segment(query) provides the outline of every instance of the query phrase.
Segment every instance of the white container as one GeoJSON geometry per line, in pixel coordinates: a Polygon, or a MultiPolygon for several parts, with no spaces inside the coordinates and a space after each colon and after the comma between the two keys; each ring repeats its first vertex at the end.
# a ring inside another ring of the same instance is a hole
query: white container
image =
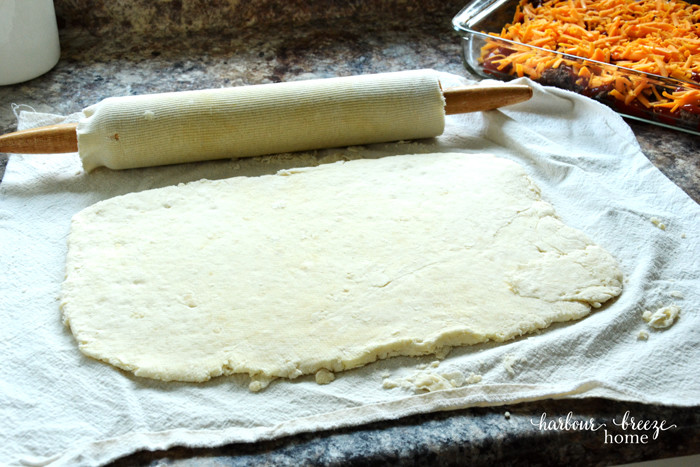
{"type": "Polygon", "coordinates": [[[60,55],[60,46],[53,0],[0,0],[0,85],[7,85],[26,81],[41,75],[50,70],[58,62],[60,55]]]}

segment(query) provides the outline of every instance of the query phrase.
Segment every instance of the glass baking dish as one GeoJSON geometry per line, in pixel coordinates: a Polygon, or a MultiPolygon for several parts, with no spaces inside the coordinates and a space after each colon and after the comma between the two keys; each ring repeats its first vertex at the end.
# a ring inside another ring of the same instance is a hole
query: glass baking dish
{"type": "MultiPolygon", "coordinates": [[[[526,68],[511,66],[502,67],[489,60],[489,51],[498,50],[501,56],[523,52],[551,63],[552,59],[559,65],[539,74],[532,79],[542,84],[566,89],[588,96],[609,106],[622,116],[694,134],[700,136],[700,97],[674,109],[650,104],[649,99],[642,100],[621,95],[609,86],[595,86],[589,83],[601,82],[590,77],[608,78],[612,76],[630,81],[631,86],[644,82],[655,93],[651,96],[692,91],[692,97],[700,90],[700,84],[638,71],[603,62],[538,47],[497,37],[505,25],[513,22],[519,0],[473,0],[452,19],[453,26],[462,38],[462,52],[465,67],[476,77],[507,80],[522,76],[530,77],[526,68]]],[[[686,0],[686,3],[698,4],[700,0],[686,0]]]]}

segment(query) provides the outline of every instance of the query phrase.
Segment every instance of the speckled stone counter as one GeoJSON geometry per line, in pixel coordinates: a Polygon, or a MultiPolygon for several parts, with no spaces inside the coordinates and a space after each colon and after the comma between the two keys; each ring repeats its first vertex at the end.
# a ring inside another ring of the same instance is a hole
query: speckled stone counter
{"type": "MultiPolygon", "coordinates": [[[[0,87],[0,133],[14,132],[16,122],[11,103],[24,104],[43,112],[70,114],[109,96],[207,88],[408,69],[426,68],[466,75],[461,61],[459,39],[451,30],[451,18],[462,8],[464,0],[367,0],[314,2],[258,0],[252,2],[188,0],[168,1],[125,0],[115,1],[55,0],[63,48],[61,60],[50,73],[26,83],[0,87]]],[[[348,429],[308,434],[263,443],[230,445],[214,449],[177,448],[160,452],[140,452],[119,461],[115,465],[341,465],[606,465],[700,453],[700,410],[640,405],[596,399],[531,402],[508,407],[478,408],[417,416],[348,429]],[[612,421],[621,421],[627,411],[637,419],[657,420],[678,426],[645,444],[617,442],[613,436],[625,434],[612,421]],[[600,430],[545,429],[539,424],[544,414],[548,420],[593,421],[608,424],[610,439],[600,430]]],[[[700,137],[629,121],[646,156],[694,200],[700,202],[700,137]]],[[[0,172],[4,172],[6,156],[0,156],[0,172]]]]}

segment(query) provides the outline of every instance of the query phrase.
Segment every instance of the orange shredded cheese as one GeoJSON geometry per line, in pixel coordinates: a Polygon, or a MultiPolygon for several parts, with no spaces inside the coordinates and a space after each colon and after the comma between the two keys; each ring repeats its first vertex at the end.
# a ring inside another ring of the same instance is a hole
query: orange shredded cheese
{"type": "Polygon", "coordinates": [[[700,6],[677,0],[546,0],[537,6],[528,0],[521,0],[511,23],[506,25],[499,34],[491,34],[512,41],[583,58],[585,61],[568,59],[559,54],[531,49],[520,51],[497,41],[490,42],[482,49],[482,62],[489,62],[494,69],[538,80],[563,64],[568,65],[577,85],[589,89],[589,94],[605,89],[609,95],[626,104],[637,102],[645,108],[659,107],[674,112],[689,105],[700,108],[700,6]],[[688,90],[676,91],[670,88],[660,93],[656,88],[660,83],[643,75],[648,74],[674,78],[688,84],[688,90]],[[620,73],[619,68],[604,65],[614,65],[645,73],[637,75],[620,73]]]}

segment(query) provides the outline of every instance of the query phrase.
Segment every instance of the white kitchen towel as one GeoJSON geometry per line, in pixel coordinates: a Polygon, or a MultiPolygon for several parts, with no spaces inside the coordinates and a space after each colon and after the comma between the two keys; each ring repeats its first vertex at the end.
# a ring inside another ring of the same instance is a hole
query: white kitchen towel
{"type": "MultiPolygon", "coordinates": [[[[552,398],[602,397],[619,400],[683,406],[700,405],[700,319],[697,314],[700,303],[700,207],[647,161],[625,121],[607,108],[575,94],[530,83],[536,93],[530,101],[497,111],[447,117],[446,133],[435,139],[255,158],[120,171],[101,169],[86,175],[77,155],[17,155],[11,157],[0,190],[0,252],[2,275],[0,302],[0,401],[0,461],[11,464],[98,465],[140,449],[164,449],[174,445],[213,446],[230,442],[263,440],[306,431],[342,427],[425,412],[552,398]],[[344,159],[437,152],[491,153],[517,161],[526,168],[567,225],[580,229],[618,258],[625,276],[624,291],[618,299],[577,322],[556,325],[540,333],[498,345],[490,343],[453,350],[436,368],[429,365],[436,357],[390,359],[340,374],[331,385],[318,386],[311,377],[275,382],[259,394],[247,391],[247,376],[222,377],[203,384],[167,383],[137,377],[81,355],[70,332],[62,324],[58,303],[71,215],[94,202],[121,194],[200,179],[251,176],[344,159]],[[439,374],[463,373],[468,383],[456,388],[419,394],[407,387],[383,388],[383,380],[408,381],[417,370],[439,374]],[[671,327],[663,330],[651,329],[641,316],[667,306],[678,306],[681,315],[671,327]]],[[[61,116],[23,112],[20,116],[20,128],[65,121],[61,116]]],[[[441,74],[443,84],[464,84],[462,77],[441,74]]]]}

